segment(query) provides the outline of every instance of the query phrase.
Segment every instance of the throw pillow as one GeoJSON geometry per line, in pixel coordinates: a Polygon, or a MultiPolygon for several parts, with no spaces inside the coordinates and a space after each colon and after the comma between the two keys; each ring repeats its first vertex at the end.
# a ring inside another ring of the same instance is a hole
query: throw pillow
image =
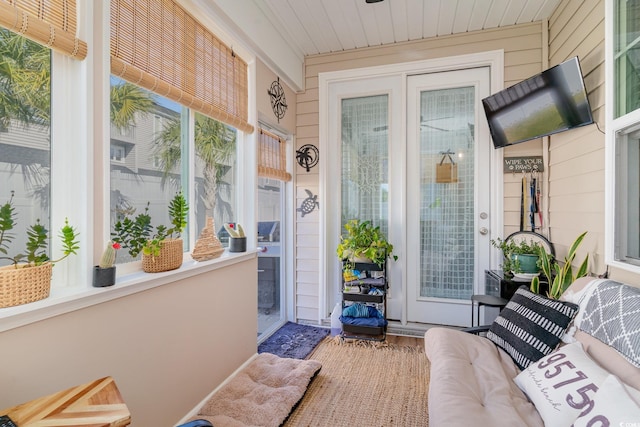
{"type": "Polygon", "coordinates": [[[589,410],[593,398],[599,387],[605,380],[609,373],[590,358],[584,351],[580,342],[576,342],[562,347],[555,352],[530,365],[527,369],[521,372],[514,380],[520,389],[525,393],[535,406],[547,427],[563,427],[570,426],[573,421],[583,413],[589,410]]]}
{"type": "Polygon", "coordinates": [[[584,415],[579,416],[573,423],[573,427],[584,427],[596,425],[623,426],[637,425],[640,420],[640,407],[637,405],[640,400],[640,391],[634,389],[621,384],[617,377],[613,375],[609,375],[599,388],[592,401],[588,401],[589,403],[583,411],[584,415]]]}
{"type": "Polygon", "coordinates": [[[534,362],[553,351],[557,346],[570,323],[577,313],[579,307],[575,304],[551,299],[529,291],[526,286],[520,286],[511,299],[490,327],[486,337],[509,354],[519,368],[524,369],[534,362]]]}
{"type": "Polygon", "coordinates": [[[638,331],[640,327],[640,322],[637,314],[640,310],[640,289],[607,279],[594,288],[581,316],[582,320],[579,328],[583,331],[615,349],[632,364],[640,369],[640,335],[638,331]]]}

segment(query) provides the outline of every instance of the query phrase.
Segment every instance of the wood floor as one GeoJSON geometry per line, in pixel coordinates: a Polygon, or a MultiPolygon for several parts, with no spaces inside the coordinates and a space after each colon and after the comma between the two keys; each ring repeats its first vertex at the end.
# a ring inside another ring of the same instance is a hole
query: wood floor
{"type": "Polygon", "coordinates": [[[401,336],[397,335],[393,335],[387,334],[386,341],[393,344],[405,346],[409,346],[424,347],[424,338],[422,337],[401,336]]]}

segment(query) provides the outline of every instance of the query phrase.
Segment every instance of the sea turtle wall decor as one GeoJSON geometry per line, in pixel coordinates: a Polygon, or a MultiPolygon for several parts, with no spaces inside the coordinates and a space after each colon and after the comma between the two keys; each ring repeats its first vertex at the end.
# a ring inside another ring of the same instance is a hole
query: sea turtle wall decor
{"type": "Polygon", "coordinates": [[[299,208],[298,207],[296,211],[301,212],[301,218],[308,214],[314,211],[316,207],[319,208],[319,203],[317,200],[318,196],[313,194],[310,190],[305,189],[305,191],[309,196],[303,200],[299,208]]]}

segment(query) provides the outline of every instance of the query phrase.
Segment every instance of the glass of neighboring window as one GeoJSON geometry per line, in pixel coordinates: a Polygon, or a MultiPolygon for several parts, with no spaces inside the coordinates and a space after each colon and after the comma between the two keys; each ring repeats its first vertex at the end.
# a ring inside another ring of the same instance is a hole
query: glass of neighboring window
{"type": "MultiPolygon", "coordinates": [[[[26,230],[38,220],[49,230],[51,149],[50,114],[51,90],[50,86],[51,66],[51,50],[5,29],[0,29],[0,101],[0,183],[0,206],[11,200],[12,191],[15,195],[12,202],[18,221],[11,232],[14,237],[11,243],[5,248],[9,254],[22,252],[26,246],[26,230]]],[[[0,251],[0,266],[6,265],[10,262],[3,259],[0,251]]]]}
{"type": "Polygon", "coordinates": [[[196,204],[194,210],[196,217],[196,235],[200,232],[205,224],[207,215],[214,218],[215,231],[219,236],[222,243],[227,245],[226,231],[222,232],[224,223],[235,222],[237,218],[237,201],[236,152],[237,130],[232,127],[199,113],[195,113],[195,157],[196,161],[195,178],[196,204]]]}
{"type": "Polygon", "coordinates": [[[615,97],[616,95],[615,118],[620,117],[630,112],[640,108],[640,1],[618,0],[616,8],[614,55],[614,62],[616,82],[615,97]]]}
{"type": "Polygon", "coordinates": [[[636,267],[640,266],[640,192],[640,16],[640,0],[616,0],[615,5],[613,32],[614,46],[613,58],[614,70],[613,90],[614,96],[614,119],[609,130],[615,134],[614,154],[615,166],[609,173],[614,174],[615,190],[615,202],[612,220],[614,228],[613,256],[614,260],[636,267]]]}
{"type": "MultiPolygon", "coordinates": [[[[185,134],[182,123],[188,123],[188,110],[180,105],[137,86],[112,76],[111,81],[110,113],[111,121],[111,149],[112,157],[110,177],[110,222],[112,231],[115,223],[126,215],[132,218],[148,209],[152,226],[171,225],[168,213],[168,205],[177,192],[182,191],[183,151],[185,134]]],[[[117,261],[121,263],[134,260],[126,251],[120,251],[117,261]]],[[[183,239],[187,240],[184,232],[183,239]]]]}

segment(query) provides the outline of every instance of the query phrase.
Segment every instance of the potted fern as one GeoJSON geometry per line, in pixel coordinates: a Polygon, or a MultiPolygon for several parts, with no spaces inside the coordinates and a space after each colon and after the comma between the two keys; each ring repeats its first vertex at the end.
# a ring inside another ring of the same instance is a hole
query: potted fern
{"type": "Polygon", "coordinates": [[[65,217],[65,224],[60,230],[59,237],[62,243],[63,255],[56,259],[51,259],[46,252],[49,235],[47,229],[38,221],[27,228],[27,241],[25,250],[12,255],[9,254],[10,246],[15,236],[12,231],[17,223],[16,213],[13,204],[14,193],[12,190],[10,200],[0,207],[0,260],[9,260],[11,264],[0,268],[0,308],[24,304],[40,300],[49,297],[52,269],[53,265],[73,254],[79,249],[77,238],[78,234],[65,217]]]}
{"type": "Polygon", "coordinates": [[[351,219],[345,224],[346,234],[342,234],[336,250],[337,255],[343,262],[343,269],[347,271],[353,269],[355,262],[368,262],[373,263],[381,267],[386,261],[388,257],[397,260],[397,256],[393,254],[393,246],[386,238],[381,231],[379,226],[374,226],[371,221],[362,221],[355,219],[351,219]]]}
{"type": "Polygon", "coordinates": [[[502,266],[504,273],[515,275],[536,275],[540,272],[539,259],[539,250],[542,249],[541,245],[532,240],[525,240],[517,241],[506,239],[497,238],[491,240],[491,244],[502,251],[504,257],[502,266]]]}
{"type": "Polygon", "coordinates": [[[128,249],[130,255],[135,258],[141,253],[143,272],[158,272],[167,271],[179,268],[182,264],[183,256],[183,242],[181,235],[187,224],[188,205],[183,195],[180,191],[174,197],[168,205],[168,212],[172,226],[159,225],[155,227],[151,224],[151,218],[148,204],[144,211],[133,217],[126,215],[116,223],[112,234],[113,240],[128,249]]]}

